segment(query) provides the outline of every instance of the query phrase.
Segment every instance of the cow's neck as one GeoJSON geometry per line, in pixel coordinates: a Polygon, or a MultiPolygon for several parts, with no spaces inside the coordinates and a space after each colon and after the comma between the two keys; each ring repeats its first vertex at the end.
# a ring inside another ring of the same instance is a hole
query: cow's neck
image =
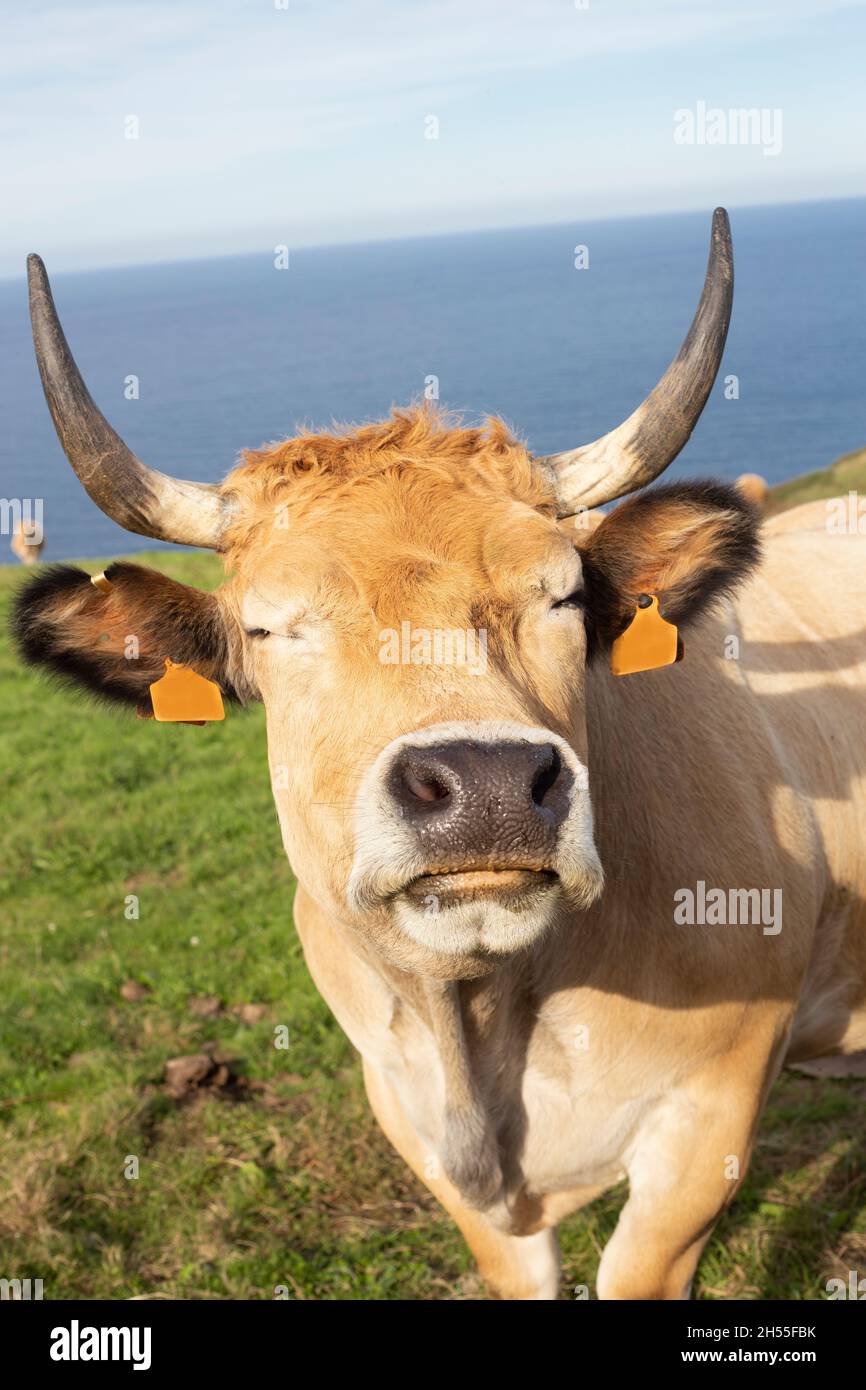
{"type": "MultiPolygon", "coordinates": [[[[441,1063],[445,1089],[442,1144],[439,1155],[446,1173],[469,1205],[487,1211],[493,1219],[504,1210],[505,1192],[514,1183],[508,1156],[500,1142],[508,1136],[498,1132],[508,1107],[503,1105],[503,1095],[520,1094],[519,1077],[504,1075],[503,1059],[509,1058],[519,1073],[525,1053],[524,1026],[528,1012],[522,1007],[527,985],[527,961],[507,963],[488,975],[467,981],[441,981],[392,969],[378,957],[376,966],[403,1003],[418,1013],[432,1034],[441,1063]],[[512,1042],[511,1052],[499,1043],[506,1037],[512,1042]],[[499,1128],[493,1121],[494,1110],[500,1122],[499,1128]]],[[[504,1129],[510,1132],[513,1124],[505,1117],[504,1129]]]]}
{"type": "Polygon", "coordinates": [[[507,1221],[503,1190],[511,1191],[519,1181],[512,1153],[520,1152],[522,1075],[535,1006],[533,1002],[539,970],[553,942],[499,967],[487,976],[471,980],[439,981],[391,965],[367,939],[323,908],[299,884],[295,904],[295,919],[313,979],[351,1038],[364,1054],[382,1054],[383,1031],[401,1048],[401,1031],[414,1018],[434,1044],[444,1085],[444,1102],[437,1148],[444,1170],[470,1206],[483,1209],[495,1223],[500,1215],[507,1221]],[[349,982],[366,977],[378,980],[366,1009],[349,982]]]}
{"type": "Polygon", "coordinates": [[[496,1133],[474,1073],[467,1036],[465,1001],[460,983],[423,979],[423,992],[430,1029],[434,1036],[441,1061],[445,1085],[444,1140],[440,1157],[448,1177],[471,1205],[485,1209],[502,1200],[503,1183],[496,1133]]]}

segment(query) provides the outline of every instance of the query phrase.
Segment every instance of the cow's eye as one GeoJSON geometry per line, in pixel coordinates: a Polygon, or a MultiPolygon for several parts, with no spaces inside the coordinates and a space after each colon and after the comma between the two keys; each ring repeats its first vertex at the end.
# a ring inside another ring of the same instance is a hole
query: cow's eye
{"type": "Polygon", "coordinates": [[[583,589],[576,589],[575,591],[561,599],[552,603],[552,609],[559,609],[568,608],[577,609],[582,609],[585,605],[585,594],[583,589]]]}
{"type": "Polygon", "coordinates": [[[270,635],[269,631],[262,628],[251,628],[249,629],[245,629],[245,634],[249,637],[255,639],[268,637],[270,635]]]}

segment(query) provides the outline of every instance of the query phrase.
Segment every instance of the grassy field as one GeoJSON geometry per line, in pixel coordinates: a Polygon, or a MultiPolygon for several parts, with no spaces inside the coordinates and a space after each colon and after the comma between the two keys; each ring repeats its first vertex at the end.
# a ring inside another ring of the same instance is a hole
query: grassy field
{"type": "Polygon", "coordinates": [[[866,448],[842,456],[827,467],[792,479],[776,486],[771,490],[768,511],[780,511],[799,504],[832,497],[845,496],[851,489],[866,496],[866,448]]]}
{"type": "MultiPolygon", "coordinates": [[[[0,875],[0,1125],[0,1276],[43,1278],[46,1298],[272,1298],[278,1285],[299,1299],[470,1299],[484,1296],[466,1249],[450,1222],[391,1151],[366,1110],[357,1058],[320,1001],[306,973],[291,919],[293,884],[280,844],[267,776],[263,712],[229,713],[226,724],[196,728],[162,726],[102,711],[22,670],[9,648],[5,614],[22,570],[0,569],[0,766],[4,783],[0,875]],[[166,1063],[189,1054],[211,1054],[207,1083],[189,1094],[166,1083],[166,1063]],[[288,1029],[288,1048],[274,1046],[278,1027],[288,1029]]],[[[866,1265],[866,1085],[789,1075],[775,1088],[747,1185],[707,1246],[695,1290],[699,1298],[820,1298],[828,1278],[866,1265]]],[[[613,1229],[623,1197],[617,1191],[563,1227],[563,1293],[593,1283],[599,1253],[613,1229]]],[[[203,588],[220,582],[213,556],[160,553],[136,558],[203,588]]]]}

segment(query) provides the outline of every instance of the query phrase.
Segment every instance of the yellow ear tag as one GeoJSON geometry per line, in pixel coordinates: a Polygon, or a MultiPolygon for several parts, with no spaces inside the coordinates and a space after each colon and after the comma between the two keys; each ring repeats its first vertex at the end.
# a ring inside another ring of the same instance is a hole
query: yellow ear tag
{"type": "Polygon", "coordinates": [[[676,626],[666,621],[659,612],[658,597],[654,595],[640,594],[633,619],[626,630],[614,641],[611,651],[611,670],[614,675],[621,676],[659,668],[672,664],[681,658],[683,650],[676,626]]]}
{"type": "Polygon", "coordinates": [[[167,658],[165,662],[166,674],[149,687],[153,709],[154,718],[160,722],[202,723],[223,720],[225,716],[221,693],[218,685],[185,665],[175,663],[167,658]]]}

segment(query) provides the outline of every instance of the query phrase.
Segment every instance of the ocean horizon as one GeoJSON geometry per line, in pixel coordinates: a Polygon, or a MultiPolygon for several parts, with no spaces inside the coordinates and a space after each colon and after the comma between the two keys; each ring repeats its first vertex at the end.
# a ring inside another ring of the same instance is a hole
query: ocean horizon
{"type": "MultiPolygon", "coordinates": [[[[707,256],[711,209],[707,211],[292,249],[287,269],[276,269],[274,252],[79,271],[50,276],[71,349],[97,403],[132,448],[152,466],[199,481],[218,481],[242,449],[287,436],[303,425],[317,430],[381,418],[393,408],[434,395],[442,408],[473,421],[499,414],[538,454],[575,446],[617,425],[652,388],[679,347],[698,300],[707,256]]],[[[866,198],[740,209],[731,212],[736,274],[733,320],[722,367],[701,422],[667,475],[730,478],[756,471],[773,483],[812,470],[866,444],[866,400],[862,372],[866,334],[866,198]]],[[[42,500],[47,560],[129,553],[160,544],[121,531],[90,502],[61,453],[44,401],[31,346],[24,281],[0,281],[0,382],[4,427],[0,439],[0,496],[42,500]]],[[[5,536],[0,563],[14,561],[5,536]]]]}

